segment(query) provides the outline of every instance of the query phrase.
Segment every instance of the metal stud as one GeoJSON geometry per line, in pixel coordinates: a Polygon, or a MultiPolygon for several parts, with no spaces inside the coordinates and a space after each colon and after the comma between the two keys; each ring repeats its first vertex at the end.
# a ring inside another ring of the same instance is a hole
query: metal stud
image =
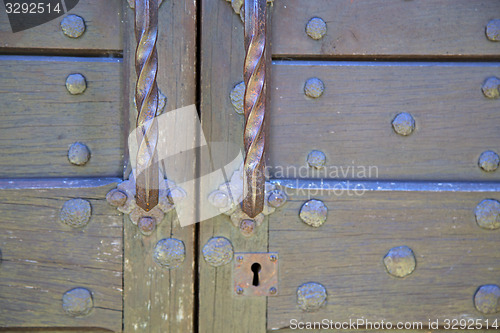
{"type": "Polygon", "coordinates": [[[236,292],[238,295],[242,295],[244,292],[243,288],[239,287],[236,288],[236,292]]]}
{"type": "Polygon", "coordinates": [[[488,23],[486,27],[486,35],[489,40],[493,42],[495,42],[500,41],[500,19],[495,19],[488,22],[488,23]]]}
{"type": "Polygon", "coordinates": [[[60,212],[60,220],[65,224],[74,228],[81,228],[87,225],[90,219],[92,211],[90,203],[86,200],[80,199],[72,199],[65,202],[60,212]]]}
{"type": "Polygon", "coordinates": [[[81,37],[84,33],[86,28],[85,22],[83,18],[77,15],[72,14],[67,16],[61,21],[61,28],[64,34],[68,37],[73,38],[77,38],[81,37]]]}
{"type": "Polygon", "coordinates": [[[327,297],[327,293],[326,288],[322,285],[318,283],[313,282],[309,282],[302,285],[297,289],[297,302],[300,308],[304,311],[310,312],[315,311],[322,307],[326,302],[327,297]]]}
{"type": "Polygon", "coordinates": [[[323,168],[326,162],[326,157],[324,153],[320,151],[316,150],[312,150],[308,155],[307,158],[307,162],[310,167],[318,169],[323,168]]]}
{"type": "Polygon", "coordinates": [[[405,246],[401,246],[392,248],[386,255],[383,260],[385,266],[389,274],[395,277],[401,278],[405,277],[409,275],[415,270],[416,264],[416,260],[413,251],[409,247],[405,246]]]}
{"type": "Polygon", "coordinates": [[[184,262],[185,258],[185,246],[183,242],[177,239],[171,238],[163,239],[158,242],[155,247],[153,255],[153,258],[156,263],[163,268],[172,269],[176,268],[184,262]]]}
{"type": "Polygon", "coordinates": [[[309,37],[315,40],[319,40],[322,39],[327,32],[327,26],[324,20],[318,17],[313,17],[315,18],[310,19],[306,26],[306,32],[309,37]]]}
{"type": "Polygon", "coordinates": [[[496,171],[500,163],[500,158],[496,152],[492,151],[484,151],[480,156],[478,162],[479,167],[483,170],[487,172],[491,172],[496,171]]]}
{"type": "Polygon", "coordinates": [[[244,112],[243,107],[243,103],[245,88],[245,84],[244,82],[240,82],[231,90],[230,95],[231,102],[236,113],[241,114],[245,113],[244,112]]]}
{"type": "Polygon", "coordinates": [[[325,222],[327,218],[327,214],[328,210],[325,204],[319,200],[313,199],[304,203],[300,211],[299,216],[302,221],[307,224],[313,227],[320,227],[325,222]]]}
{"type": "Polygon", "coordinates": [[[88,147],[83,143],[79,142],[75,142],[69,147],[68,154],[68,159],[73,165],[82,166],[86,164],[89,160],[91,156],[91,153],[88,147]]]}
{"type": "Polygon", "coordinates": [[[269,294],[272,295],[276,295],[277,293],[277,288],[275,287],[271,287],[269,290],[269,294]]]}
{"type": "Polygon", "coordinates": [[[126,202],[128,198],[126,193],[117,189],[114,189],[107,193],[106,199],[109,204],[115,207],[119,207],[123,206],[126,202]]]}
{"type": "Polygon", "coordinates": [[[156,219],[153,217],[147,216],[145,216],[140,218],[137,224],[139,229],[142,234],[146,236],[151,235],[156,228],[156,219]]]}
{"type": "Polygon", "coordinates": [[[500,202],[494,199],[485,199],[479,203],[476,207],[475,212],[475,216],[478,226],[484,229],[490,230],[494,230],[500,228],[500,202]]]}
{"type": "Polygon", "coordinates": [[[256,228],[256,221],[252,219],[244,219],[240,221],[240,223],[239,228],[241,233],[245,236],[249,237],[249,236],[253,235],[256,228]]]}
{"type": "Polygon", "coordinates": [[[63,295],[62,300],[62,306],[64,310],[68,315],[77,317],[82,316],[88,315],[94,306],[91,292],[87,289],[79,287],[68,291],[63,295]]]}
{"type": "Polygon", "coordinates": [[[84,76],[82,74],[76,73],[75,74],[71,74],[67,76],[66,83],[66,87],[68,91],[70,94],[75,95],[81,94],[86,90],[87,86],[86,80],[84,76]]]}
{"type": "Polygon", "coordinates": [[[392,126],[395,132],[400,135],[404,136],[408,136],[409,135],[414,131],[415,127],[415,121],[412,115],[408,113],[404,112],[397,114],[396,116],[393,120],[392,122],[392,126]]]}
{"type": "Polygon", "coordinates": [[[287,200],[287,196],[286,195],[283,191],[279,190],[272,190],[268,197],[268,202],[271,207],[278,208],[282,206],[287,200]]]}
{"type": "Polygon", "coordinates": [[[227,238],[223,237],[213,237],[206,243],[202,250],[203,256],[206,262],[212,266],[217,267],[225,265],[231,262],[234,252],[233,247],[231,243],[227,238]]]}
{"type": "Polygon", "coordinates": [[[500,95],[499,87],[500,85],[500,80],[496,77],[488,77],[483,84],[482,89],[482,91],[485,97],[491,99],[497,99],[500,95]]]}
{"type": "Polygon", "coordinates": [[[304,88],[304,92],[307,97],[313,98],[317,98],[321,97],[324,91],[325,87],[323,81],[318,78],[311,78],[306,81],[304,88]]]}
{"type": "Polygon", "coordinates": [[[497,285],[484,285],[479,287],[474,296],[474,304],[477,310],[484,314],[492,314],[500,312],[500,287],[497,285]]]}

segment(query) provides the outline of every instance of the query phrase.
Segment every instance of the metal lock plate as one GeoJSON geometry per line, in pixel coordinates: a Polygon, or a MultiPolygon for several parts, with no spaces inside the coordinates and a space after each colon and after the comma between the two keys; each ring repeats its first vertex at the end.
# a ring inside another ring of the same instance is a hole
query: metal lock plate
{"type": "Polygon", "coordinates": [[[278,293],[278,253],[236,253],[235,256],[233,276],[234,278],[234,293],[238,296],[276,296],[278,293]]]}

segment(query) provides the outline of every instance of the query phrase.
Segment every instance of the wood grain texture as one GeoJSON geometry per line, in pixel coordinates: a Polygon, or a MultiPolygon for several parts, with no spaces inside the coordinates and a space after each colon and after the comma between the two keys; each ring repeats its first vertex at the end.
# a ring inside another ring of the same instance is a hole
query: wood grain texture
{"type": "MultiPolygon", "coordinates": [[[[121,331],[122,309],[122,221],[121,214],[107,204],[105,197],[107,192],[117,184],[116,179],[94,180],[92,187],[88,183],[81,187],[76,179],[71,186],[67,186],[64,181],[42,189],[0,189],[0,247],[3,258],[0,268],[0,326],[5,327],[84,327],[104,329],[117,332],[121,331]],[[91,202],[92,214],[88,225],[80,229],[75,229],[62,223],[59,216],[60,210],[65,202],[74,198],[81,198],[91,202]],[[62,308],[62,297],[65,292],[76,287],[86,288],[92,292],[94,307],[89,315],[79,318],[68,316],[62,308]]],[[[12,187],[7,182],[3,181],[0,187],[12,187]]]]}
{"type": "Polygon", "coordinates": [[[272,86],[268,163],[271,175],[276,178],[370,178],[397,180],[447,180],[488,181],[500,179],[500,172],[483,172],[478,166],[478,159],[482,152],[489,150],[499,152],[500,126],[499,100],[486,99],[481,90],[483,82],[489,77],[499,75],[499,63],[390,63],[340,62],[276,62],[272,69],[272,86]],[[401,136],[394,132],[391,122],[400,111],[410,113],[416,121],[416,128],[410,136],[401,136]],[[315,100],[304,95],[304,84],[310,77],[316,77],[324,81],[325,89],[323,95],[315,100]],[[311,150],[320,150],[326,154],[326,165],[321,171],[307,167],[306,158],[311,150]]]}
{"type": "Polygon", "coordinates": [[[340,321],[359,318],[396,323],[400,321],[421,321],[427,323],[429,319],[478,318],[500,319],[499,314],[483,315],[474,308],[473,297],[479,285],[500,283],[499,276],[500,245],[498,231],[480,229],[474,219],[474,209],[479,202],[487,198],[500,199],[500,193],[457,192],[453,193],[407,192],[367,192],[360,196],[349,196],[346,192],[336,196],[331,192],[315,193],[299,190],[285,189],[289,195],[289,201],[281,212],[270,216],[269,242],[271,251],[280,252],[280,296],[268,300],[268,329],[288,328],[291,319],[320,321],[324,318],[340,321]],[[406,245],[414,251],[417,262],[415,272],[404,278],[395,278],[386,273],[383,258],[390,248],[406,245]],[[318,282],[326,287],[328,295],[326,306],[316,312],[304,312],[298,308],[296,289],[305,282],[318,282]],[[328,208],[328,220],[316,230],[301,221],[298,214],[303,203],[312,198],[322,200],[328,208]]]}
{"type": "Polygon", "coordinates": [[[342,0],[285,0],[274,3],[275,11],[273,18],[273,54],[280,57],[303,56],[319,56],[338,57],[355,56],[420,57],[424,56],[457,57],[495,57],[500,52],[500,43],[490,42],[485,36],[485,27],[490,20],[498,18],[500,4],[494,0],[471,1],[467,0],[425,0],[421,1],[385,0],[352,1],[342,0]],[[314,40],[305,33],[306,24],[313,17],[321,17],[327,23],[327,34],[320,40],[314,40]]]}
{"type": "Polygon", "coordinates": [[[0,111],[2,119],[0,149],[2,156],[0,160],[0,177],[77,177],[100,176],[119,176],[123,170],[123,116],[121,96],[122,79],[121,72],[122,67],[120,59],[33,57],[0,56],[0,98],[3,107],[0,111]],[[68,160],[68,149],[75,142],[81,142],[87,145],[91,152],[91,158],[85,166],[73,166],[68,160]],[[87,89],[82,95],[71,95],[67,90],[65,84],[67,76],[74,73],[81,73],[87,80],[87,89]]]}
{"type": "MultiPolygon", "coordinates": [[[[202,0],[201,84],[201,113],[204,135],[211,148],[202,150],[200,160],[200,175],[209,175],[232,162],[243,149],[243,132],[244,118],[233,110],[229,96],[234,86],[243,80],[243,65],[245,54],[243,25],[238,15],[235,15],[229,3],[217,0],[202,0]]],[[[199,296],[200,307],[199,320],[199,332],[210,333],[221,333],[266,332],[266,297],[236,297],[233,293],[232,263],[216,268],[206,263],[201,252],[204,246],[210,238],[222,236],[230,240],[235,252],[268,252],[267,233],[268,224],[266,220],[258,229],[256,234],[249,238],[243,237],[238,229],[233,226],[228,216],[220,215],[200,223],[199,296]]],[[[204,177],[201,182],[200,203],[206,202],[208,194],[225,181],[215,177],[204,177]]],[[[233,171],[237,170],[237,165],[226,169],[224,177],[231,177],[233,171]]]]}
{"type": "MultiPolygon", "coordinates": [[[[84,34],[78,38],[70,38],[65,36],[61,28],[61,22],[67,14],[39,26],[19,32],[12,33],[7,15],[3,14],[0,18],[0,50],[4,53],[37,53],[80,54],[113,54],[120,53],[123,48],[122,16],[121,11],[123,0],[81,0],[76,7],[68,13],[78,15],[84,19],[86,27],[84,34]]],[[[5,5],[1,2],[0,11],[5,13],[5,5]]]]}
{"type": "MultiPolygon", "coordinates": [[[[125,228],[124,240],[125,246],[124,285],[124,332],[187,332],[193,332],[195,319],[194,289],[195,259],[194,225],[181,227],[176,212],[168,213],[155,232],[149,237],[142,236],[135,225],[126,217],[124,222],[125,228]],[[179,267],[170,270],[159,267],[153,260],[153,251],[158,241],[165,238],[174,238],[183,242],[186,250],[185,260],[179,267]]],[[[159,10],[158,61],[159,62],[157,80],[159,88],[167,98],[167,102],[164,113],[186,106],[195,104],[196,85],[196,2],[175,1],[164,1],[159,10]]],[[[124,0],[124,9],[126,24],[124,59],[126,80],[125,108],[128,112],[130,131],[134,130],[137,116],[133,100],[136,78],[135,74],[134,59],[136,44],[134,32],[134,14],[124,0]]],[[[183,183],[195,178],[195,165],[194,152],[189,152],[163,162],[169,163],[167,177],[190,193],[194,193],[193,185],[183,183]]],[[[198,137],[182,135],[183,127],[179,125],[177,133],[168,133],[166,140],[175,140],[181,145],[187,141],[194,145],[198,137]]],[[[130,163],[123,177],[129,177],[131,167],[130,163]]]]}

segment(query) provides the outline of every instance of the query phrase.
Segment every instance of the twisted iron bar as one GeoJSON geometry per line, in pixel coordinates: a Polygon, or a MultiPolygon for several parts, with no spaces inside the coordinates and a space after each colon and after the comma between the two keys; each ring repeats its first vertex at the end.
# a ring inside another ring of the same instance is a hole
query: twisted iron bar
{"type": "Polygon", "coordinates": [[[265,116],[266,94],[266,38],[267,0],[245,0],[245,43],[246,55],[244,65],[244,79],[245,83],[244,106],[245,123],[244,136],[244,146],[246,155],[244,165],[244,189],[245,197],[242,204],[242,209],[248,216],[253,218],[263,211],[265,191],[265,163],[264,159],[265,139],[264,122],[265,116]]]}
{"type": "Polygon", "coordinates": [[[158,0],[135,0],[135,32],[137,43],[135,58],[135,64],[137,75],[135,94],[136,104],[138,113],[136,122],[138,146],[136,170],[136,204],[146,211],[150,211],[158,204],[159,190],[159,165],[157,160],[158,126],[155,116],[158,108],[158,90],[156,80],[158,65],[156,42],[158,31],[158,0]]]}

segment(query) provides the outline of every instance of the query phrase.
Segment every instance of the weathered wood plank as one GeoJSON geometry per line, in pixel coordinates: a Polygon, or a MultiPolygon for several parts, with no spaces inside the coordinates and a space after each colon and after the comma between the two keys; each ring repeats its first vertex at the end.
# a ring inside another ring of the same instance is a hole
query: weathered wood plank
{"type": "MultiPolygon", "coordinates": [[[[107,192],[117,184],[115,179],[93,180],[93,186],[87,183],[80,188],[77,180],[72,181],[74,186],[67,186],[64,181],[52,182],[53,187],[34,189],[0,189],[0,247],[3,259],[0,268],[0,327],[87,327],[121,331],[122,305],[122,215],[107,204],[105,197],[107,192]],[[60,211],[65,201],[78,197],[90,202],[92,213],[90,220],[85,227],[75,229],[60,221],[60,211]],[[73,317],[66,314],[62,307],[62,297],[65,292],[77,287],[87,288],[92,294],[94,307],[86,317],[73,317]]],[[[12,184],[1,183],[0,188],[12,187],[12,184]]]]}
{"type": "MultiPolygon", "coordinates": [[[[195,226],[181,227],[175,212],[170,212],[152,235],[148,237],[143,237],[129,219],[125,217],[124,313],[124,332],[195,332],[194,302],[195,246],[194,238],[195,226]],[[174,238],[183,242],[186,252],[185,260],[179,267],[170,270],[160,267],[153,259],[154,249],[158,241],[165,238],[174,238]]],[[[187,2],[180,0],[164,1],[159,10],[158,59],[159,64],[157,80],[159,88],[167,98],[167,103],[163,113],[196,103],[196,1],[187,2]]],[[[136,44],[134,32],[134,13],[124,1],[124,10],[126,23],[124,61],[127,78],[125,89],[126,93],[125,102],[130,124],[130,131],[134,130],[137,116],[134,104],[134,95],[136,78],[134,60],[136,44]]],[[[180,157],[166,160],[169,172],[166,176],[191,194],[195,193],[194,189],[184,182],[195,179],[195,154],[188,151],[180,157]]],[[[176,143],[171,146],[178,144],[184,146],[185,140],[195,144],[197,137],[188,137],[182,133],[184,129],[180,121],[175,133],[168,133],[166,139],[176,143]]],[[[124,176],[127,178],[131,168],[129,164],[124,176]]]]}
{"type": "Polygon", "coordinates": [[[2,119],[0,149],[2,156],[0,160],[0,177],[53,177],[116,176],[121,175],[123,168],[123,117],[121,95],[122,80],[120,59],[32,57],[0,56],[0,98],[3,106],[0,112],[2,119]],[[87,145],[91,152],[90,160],[83,166],[72,165],[68,160],[68,149],[74,142],[81,142],[87,145]],[[66,90],[66,77],[74,73],[80,73],[86,78],[87,88],[83,94],[73,95],[66,90]]]}
{"type": "MultiPolygon", "coordinates": [[[[68,13],[78,15],[84,19],[86,27],[84,34],[78,38],[72,38],[65,36],[61,28],[61,22],[67,15],[62,16],[39,26],[19,32],[13,33],[6,13],[0,17],[0,50],[4,53],[52,53],[56,52],[60,54],[93,54],[120,53],[123,48],[122,20],[121,9],[123,1],[117,0],[81,0],[77,6],[68,13]]],[[[0,11],[5,12],[5,5],[1,2],[0,11]]]]}
{"type": "Polygon", "coordinates": [[[354,1],[338,0],[285,0],[274,3],[275,11],[273,18],[273,54],[280,57],[301,56],[323,56],[334,57],[359,56],[416,57],[420,56],[465,57],[495,57],[500,52],[500,44],[488,40],[485,34],[485,28],[489,21],[498,18],[500,4],[494,0],[471,1],[467,0],[426,0],[420,1],[382,0],[354,1]],[[312,17],[321,17],[327,24],[327,33],[321,40],[315,40],[306,35],[306,25],[312,17]]]}
{"type": "MultiPolygon", "coordinates": [[[[244,118],[233,110],[229,96],[234,86],[243,80],[243,64],[245,55],[243,37],[243,25],[239,17],[233,13],[230,4],[224,1],[212,0],[203,0],[202,5],[201,81],[201,113],[204,136],[211,147],[210,150],[202,150],[200,160],[200,175],[209,175],[233,161],[242,150],[242,133],[244,118]]],[[[199,323],[199,331],[207,333],[220,333],[266,332],[266,297],[235,297],[233,290],[232,263],[217,268],[209,265],[203,258],[202,248],[213,237],[225,237],[230,240],[235,252],[268,252],[268,239],[267,234],[268,224],[266,220],[252,237],[243,237],[238,229],[233,226],[228,216],[220,215],[200,223],[199,279],[199,300],[200,304],[199,323]]],[[[208,176],[201,179],[201,188],[200,201],[205,205],[209,193],[217,188],[223,181],[208,176]]],[[[228,169],[226,176],[231,177],[233,170],[228,169]]]]}
{"type": "Polygon", "coordinates": [[[286,189],[290,200],[281,211],[270,216],[269,242],[271,251],[280,252],[280,295],[268,300],[268,330],[290,327],[290,319],[320,321],[325,318],[340,321],[361,318],[374,321],[383,320],[387,322],[440,320],[458,318],[500,319],[499,314],[483,315],[475,309],[473,301],[474,293],[481,284],[499,284],[500,245],[498,232],[479,228],[475,220],[474,211],[477,204],[487,198],[500,199],[499,193],[461,192],[432,193],[428,192],[373,191],[358,195],[349,196],[347,191],[335,195],[330,191],[312,193],[304,190],[286,189]],[[415,272],[404,278],[395,278],[386,273],[383,258],[390,248],[406,245],[414,251],[417,262],[415,272]],[[316,312],[305,313],[298,307],[296,292],[299,286],[307,282],[318,282],[326,287],[328,295],[326,306],[316,312]],[[318,230],[303,223],[299,217],[299,211],[304,202],[312,198],[322,200],[328,208],[327,221],[318,230]]]}
{"type": "Polygon", "coordinates": [[[417,180],[468,180],[483,181],[500,180],[500,172],[485,172],[478,167],[479,156],[485,151],[492,150],[499,153],[500,125],[499,100],[487,99],[480,90],[485,79],[499,74],[499,63],[401,63],[327,62],[276,62],[273,67],[269,142],[268,164],[272,176],[276,178],[367,178],[417,180]],[[391,125],[392,119],[401,112],[410,113],[415,120],[416,128],[410,136],[397,135],[391,125]],[[304,93],[304,84],[310,77],[317,77],[323,81],[325,88],[322,96],[315,99],[307,97],[304,93]],[[326,164],[322,170],[314,170],[307,165],[306,160],[311,150],[318,150],[326,153],[326,164]]]}

